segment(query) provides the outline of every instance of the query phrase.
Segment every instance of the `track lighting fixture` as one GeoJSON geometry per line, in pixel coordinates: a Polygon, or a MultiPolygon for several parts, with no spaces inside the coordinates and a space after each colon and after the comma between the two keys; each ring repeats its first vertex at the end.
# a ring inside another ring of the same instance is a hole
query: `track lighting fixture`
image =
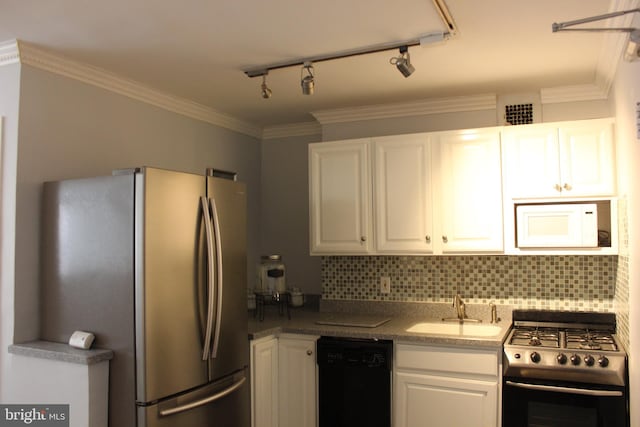
{"type": "Polygon", "coordinates": [[[261,96],[265,99],[269,99],[272,95],[272,90],[268,87],[266,83],[266,79],[267,73],[266,73],[262,75],[263,79],[261,87],[261,96]]]}
{"type": "Polygon", "coordinates": [[[305,95],[314,95],[314,70],[313,66],[311,62],[305,62],[301,70],[301,81],[302,93],[305,95]],[[304,75],[305,71],[307,72],[307,75],[304,75]]]}
{"type": "Polygon", "coordinates": [[[444,30],[427,33],[414,38],[392,42],[366,46],[330,53],[294,59],[282,62],[258,66],[243,70],[249,78],[263,76],[262,91],[262,98],[269,98],[272,92],[266,85],[266,76],[270,71],[293,67],[302,66],[300,82],[303,95],[310,95],[314,94],[315,79],[313,63],[328,61],[390,51],[400,48],[400,55],[390,59],[391,63],[396,66],[403,76],[408,77],[415,71],[415,67],[411,64],[408,48],[415,46],[425,46],[447,40],[455,36],[458,31],[452,16],[447,7],[444,0],[431,0],[444,25],[444,30]]]}
{"type": "Polygon", "coordinates": [[[396,65],[397,69],[402,73],[405,78],[410,76],[415,70],[415,67],[411,64],[410,60],[410,56],[408,50],[408,46],[401,46],[399,49],[400,56],[391,58],[390,61],[391,64],[396,65]]]}

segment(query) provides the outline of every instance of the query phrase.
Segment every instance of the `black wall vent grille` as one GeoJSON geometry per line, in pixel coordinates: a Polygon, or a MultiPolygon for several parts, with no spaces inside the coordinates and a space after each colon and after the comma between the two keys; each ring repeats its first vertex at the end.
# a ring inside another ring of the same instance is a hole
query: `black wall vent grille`
{"type": "Polygon", "coordinates": [[[505,105],[505,120],[507,124],[516,125],[525,124],[529,124],[533,123],[533,104],[517,104],[513,105],[505,105]]]}

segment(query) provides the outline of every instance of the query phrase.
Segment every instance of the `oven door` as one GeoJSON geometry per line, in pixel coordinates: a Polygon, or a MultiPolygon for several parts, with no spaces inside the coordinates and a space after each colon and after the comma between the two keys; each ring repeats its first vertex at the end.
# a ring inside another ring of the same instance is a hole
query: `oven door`
{"type": "Polygon", "coordinates": [[[628,427],[628,418],[626,392],[625,387],[605,386],[599,386],[587,384],[542,381],[518,378],[505,378],[503,386],[503,427],[628,427]]]}

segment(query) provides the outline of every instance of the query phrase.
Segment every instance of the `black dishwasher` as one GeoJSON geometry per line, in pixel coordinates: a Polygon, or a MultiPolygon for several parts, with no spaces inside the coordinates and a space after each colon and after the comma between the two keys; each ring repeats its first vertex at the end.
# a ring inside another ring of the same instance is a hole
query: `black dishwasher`
{"type": "Polygon", "coordinates": [[[319,373],[319,427],[391,427],[391,386],[393,341],[369,339],[350,339],[330,337],[321,337],[317,343],[317,361],[319,373]]]}

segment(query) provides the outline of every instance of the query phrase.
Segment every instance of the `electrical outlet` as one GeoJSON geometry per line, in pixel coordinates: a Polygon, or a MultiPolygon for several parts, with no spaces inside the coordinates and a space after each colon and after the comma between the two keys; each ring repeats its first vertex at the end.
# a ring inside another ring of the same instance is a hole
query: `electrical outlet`
{"type": "Polygon", "coordinates": [[[391,290],[390,277],[386,276],[381,276],[380,279],[380,292],[383,294],[389,294],[391,290]]]}

